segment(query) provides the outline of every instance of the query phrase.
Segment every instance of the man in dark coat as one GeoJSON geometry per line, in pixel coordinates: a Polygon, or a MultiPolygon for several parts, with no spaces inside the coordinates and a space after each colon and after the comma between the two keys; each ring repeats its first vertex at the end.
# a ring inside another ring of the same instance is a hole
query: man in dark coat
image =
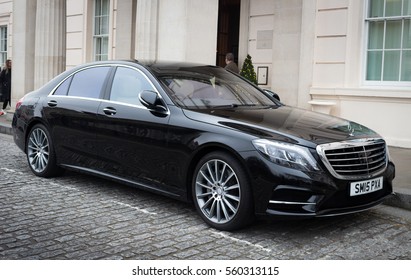
{"type": "Polygon", "coordinates": [[[1,101],[3,102],[3,106],[1,112],[0,110],[0,115],[3,115],[7,113],[4,111],[7,107],[7,105],[11,105],[11,69],[12,63],[10,59],[6,60],[6,61],[4,69],[1,71],[0,76],[0,85],[1,101]]]}
{"type": "Polygon", "coordinates": [[[234,61],[234,57],[233,53],[228,53],[226,54],[226,58],[225,60],[226,64],[225,69],[226,69],[238,74],[240,72],[238,67],[236,63],[234,61]]]}

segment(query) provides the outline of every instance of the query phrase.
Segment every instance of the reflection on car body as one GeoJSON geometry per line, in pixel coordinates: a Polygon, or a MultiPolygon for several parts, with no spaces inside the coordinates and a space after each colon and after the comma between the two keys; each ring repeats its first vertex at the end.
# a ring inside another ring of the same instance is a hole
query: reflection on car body
{"type": "Polygon", "coordinates": [[[40,89],[26,95],[17,105],[13,120],[14,141],[25,152],[32,172],[38,176],[47,177],[59,175],[64,168],[95,175],[172,197],[184,201],[193,201],[198,213],[206,223],[220,230],[234,230],[249,224],[257,216],[315,217],[344,214],[365,210],[380,203],[392,193],[392,181],[395,175],[395,166],[390,160],[386,143],[378,134],[359,124],[334,117],[283,105],[275,94],[263,91],[239,76],[218,67],[184,63],[106,61],[82,65],[61,74],[40,89]],[[357,184],[376,184],[380,184],[371,191],[352,192],[357,184]]]}

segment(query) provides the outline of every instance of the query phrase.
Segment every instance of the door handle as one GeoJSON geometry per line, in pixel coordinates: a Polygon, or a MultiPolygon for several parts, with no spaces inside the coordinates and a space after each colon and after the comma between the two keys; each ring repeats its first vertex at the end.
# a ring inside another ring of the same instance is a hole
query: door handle
{"type": "Polygon", "coordinates": [[[110,115],[111,116],[116,114],[116,109],[111,107],[107,107],[103,109],[103,111],[106,115],[110,115]]]}
{"type": "Polygon", "coordinates": [[[57,101],[53,100],[50,100],[47,104],[51,107],[56,107],[57,105],[57,101]]]}

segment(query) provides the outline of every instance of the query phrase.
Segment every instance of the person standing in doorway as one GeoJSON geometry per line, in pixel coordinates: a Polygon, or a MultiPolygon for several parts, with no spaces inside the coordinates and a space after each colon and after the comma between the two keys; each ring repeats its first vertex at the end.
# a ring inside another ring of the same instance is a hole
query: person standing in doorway
{"type": "Polygon", "coordinates": [[[1,111],[0,112],[0,116],[6,114],[5,110],[9,104],[11,107],[11,71],[12,63],[10,59],[6,60],[6,61],[4,69],[1,71],[0,76],[0,91],[2,95],[3,106],[1,111]]]}
{"type": "Polygon", "coordinates": [[[226,56],[225,60],[226,64],[225,69],[233,72],[238,74],[240,72],[238,67],[237,65],[234,61],[234,57],[233,53],[227,53],[226,56]]]}

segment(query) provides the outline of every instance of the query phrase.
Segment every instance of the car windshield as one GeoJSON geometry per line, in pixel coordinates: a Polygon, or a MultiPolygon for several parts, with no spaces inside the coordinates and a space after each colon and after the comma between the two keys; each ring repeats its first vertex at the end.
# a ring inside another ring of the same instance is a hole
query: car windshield
{"type": "Polygon", "coordinates": [[[169,93],[174,102],[180,106],[186,108],[203,108],[253,106],[269,106],[278,105],[257,88],[235,75],[221,68],[215,67],[192,67],[183,71],[176,71],[172,73],[164,74],[159,77],[163,84],[169,89],[169,93]]]}

